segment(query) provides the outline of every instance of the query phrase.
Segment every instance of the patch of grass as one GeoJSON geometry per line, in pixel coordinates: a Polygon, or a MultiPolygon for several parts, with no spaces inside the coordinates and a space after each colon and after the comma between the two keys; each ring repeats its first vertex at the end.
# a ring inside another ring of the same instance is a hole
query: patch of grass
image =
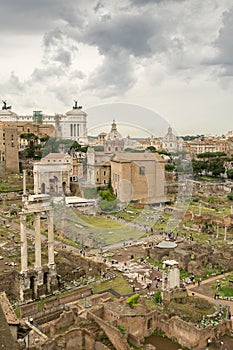
{"type": "Polygon", "coordinates": [[[45,299],[43,299],[39,301],[38,304],[38,310],[39,312],[44,310],[45,299]]]}
{"type": "Polygon", "coordinates": [[[83,247],[81,245],[66,237],[62,237],[56,234],[54,236],[56,240],[57,240],[67,245],[72,246],[75,248],[81,249],[79,248],[83,247]]]}
{"type": "Polygon", "coordinates": [[[92,216],[90,217],[83,217],[83,220],[90,225],[94,226],[95,227],[102,228],[106,228],[106,227],[110,229],[113,228],[119,228],[123,226],[123,224],[112,220],[110,220],[100,216],[92,216]]]}
{"type": "Polygon", "coordinates": [[[14,310],[15,314],[17,318],[20,318],[21,314],[20,313],[20,308],[18,308],[14,310]]]}
{"type": "Polygon", "coordinates": [[[228,284],[229,280],[232,280],[233,278],[233,277],[231,274],[229,277],[228,275],[226,279],[221,279],[220,282],[218,282],[217,281],[211,285],[211,289],[215,291],[216,291],[216,289],[218,294],[222,296],[231,297],[233,296],[233,288],[229,287],[228,284]],[[218,283],[220,283],[220,290],[217,290],[217,286],[218,283]]]}
{"type": "Polygon", "coordinates": [[[122,275],[118,275],[115,279],[106,281],[93,285],[94,294],[111,288],[112,289],[119,293],[119,294],[124,295],[131,293],[132,293],[132,289],[128,282],[124,279],[122,275]]]}
{"type": "Polygon", "coordinates": [[[221,289],[221,293],[225,296],[232,297],[233,295],[233,288],[231,288],[227,286],[223,286],[221,289]]]}
{"type": "Polygon", "coordinates": [[[108,232],[103,232],[103,231],[96,234],[94,236],[98,241],[104,245],[110,244],[114,244],[119,242],[123,242],[129,240],[134,240],[139,238],[143,236],[143,232],[136,230],[132,227],[126,226],[121,226],[123,227],[110,231],[112,230],[108,228],[108,232]]]}
{"type": "Polygon", "coordinates": [[[149,310],[153,310],[157,309],[157,306],[153,299],[149,299],[151,300],[145,300],[146,305],[149,310]]]}
{"type": "Polygon", "coordinates": [[[117,327],[123,335],[126,333],[126,330],[124,326],[120,324],[118,324],[117,327]]]}
{"type": "Polygon", "coordinates": [[[190,272],[186,271],[187,270],[180,269],[180,278],[181,280],[186,278],[190,276],[190,272]]]}
{"type": "Polygon", "coordinates": [[[152,265],[158,267],[161,271],[163,268],[163,264],[164,263],[160,262],[159,263],[152,259],[153,258],[148,258],[147,261],[152,265]]]}

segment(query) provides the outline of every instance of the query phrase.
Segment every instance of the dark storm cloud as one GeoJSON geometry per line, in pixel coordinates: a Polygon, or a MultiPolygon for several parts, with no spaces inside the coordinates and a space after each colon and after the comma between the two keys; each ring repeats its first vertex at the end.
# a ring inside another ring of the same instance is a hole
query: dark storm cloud
{"type": "Polygon", "coordinates": [[[82,21],[79,11],[78,3],[72,0],[6,0],[8,1],[1,0],[0,23],[0,28],[1,32],[25,33],[30,34],[43,31],[53,27],[54,23],[58,23],[62,21],[69,22],[70,24],[74,23],[78,26],[82,21]]]}
{"type": "Polygon", "coordinates": [[[55,28],[55,29],[45,33],[43,40],[44,54],[44,60],[43,58],[44,63],[48,63],[52,61],[58,62],[68,67],[72,64],[72,53],[78,51],[77,45],[67,37],[67,35],[62,32],[59,28],[55,28]]]}
{"type": "Polygon", "coordinates": [[[0,84],[0,92],[1,96],[5,96],[6,92],[7,92],[8,95],[20,95],[24,92],[25,88],[24,86],[17,75],[13,72],[11,72],[11,74],[8,80],[2,84],[0,84]]]}
{"type": "Polygon", "coordinates": [[[62,49],[59,49],[57,53],[54,57],[54,60],[63,64],[66,66],[70,66],[72,62],[71,55],[71,53],[67,50],[60,48],[62,49]]]}
{"type": "Polygon", "coordinates": [[[155,19],[155,18],[149,15],[143,16],[139,14],[135,15],[126,15],[122,14],[108,19],[108,20],[91,23],[88,28],[84,31],[80,37],[80,40],[91,45],[97,46],[101,54],[108,54],[118,49],[127,51],[135,56],[149,56],[164,49],[161,46],[161,37],[166,40],[163,36],[163,30],[159,23],[155,19]],[[149,41],[152,39],[156,41],[156,36],[158,39],[158,45],[152,48],[149,41]]]}
{"type": "Polygon", "coordinates": [[[101,9],[105,7],[104,6],[102,2],[101,1],[97,1],[97,2],[94,8],[94,11],[97,12],[101,9]]]}
{"type": "Polygon", "coordinates": [[[122,95],[133,86],[136,81],[134,73],[134,67],[127,53],[123,51],[119,52],[116,52],[110,56],[106,56],[102,64],[95,72],[91,77],[88,84],[87,83],[86,89],[95,90],[100,96],[104,98],[113,96],[118,94],[122,95]]]}
{"type": "Polygon", "coordinates": [[[61,41],[63,37],[63,32],[58,28],[56,28],[50,31],[45,33],[43,39],[43,45],[46,47],[53,46],[51,45],[56,45],[58,41],[61,41]]]}

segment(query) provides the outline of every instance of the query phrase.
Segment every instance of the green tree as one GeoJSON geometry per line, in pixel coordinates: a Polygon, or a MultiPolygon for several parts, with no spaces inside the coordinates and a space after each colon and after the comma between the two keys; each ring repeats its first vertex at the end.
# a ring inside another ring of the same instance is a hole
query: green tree
{"type": "Polygon", "coordinates": [[[229,200],[233,201],[233,193],[232,192],[228,194],[227,197],[229,200]]]}
{"type": "Polygon", "coordinates": [[[227,171],[227,176],[229,179],[233,179],[233,168],[229,169],[227,171]]]}
{"type": "Polygon", "coordinates": [[[156,152],[156,148],[153,146],[149,146],[146,148],[152,152],[156,152]]]}
{"type": "Polygon", "coordinates": [[[174,171],[175,167],[173,164],[165,164],[165,170],[169,172],[174,171]]]}

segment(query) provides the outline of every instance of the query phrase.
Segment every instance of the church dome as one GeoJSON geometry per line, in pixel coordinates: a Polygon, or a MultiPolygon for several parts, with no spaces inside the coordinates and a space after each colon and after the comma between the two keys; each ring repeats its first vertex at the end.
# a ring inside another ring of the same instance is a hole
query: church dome
{"type": "Polygon", "coordinates": [[[165,135],[163,141],[172,142],[176,142],[176,140],[177,140],[175,135],[173,134],[172,130],[173,129],[169,126],[167,134],[165,135]]]}
{"type": "Polygon", "coordinates": [[[107,135],[107,140],[115,140],[119,139],[118,140],[122,139],[122,135],[118,132],[116,122],[115,124],[115,120],[114,119],[112,125],[111,130],[107,135]]]}

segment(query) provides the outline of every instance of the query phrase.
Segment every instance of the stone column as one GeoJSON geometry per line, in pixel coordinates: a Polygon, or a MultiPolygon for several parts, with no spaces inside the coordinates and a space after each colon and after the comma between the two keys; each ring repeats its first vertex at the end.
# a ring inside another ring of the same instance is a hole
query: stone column
{"type": "Polygon", "coordinates": [[[23,170],[23,196],[26,196],[26,170],[23,170]]]}
{"type": "Polygon", "coordinates": [[[224,238],[225,242],[227,238],[227,227],[225,226],[224,238]]]}
{"type": "Polygon", "coordinates": [[[54,265],[54,235],[53,218],[53,210],[49,210],[47,213],[48,223],[48,265],[54,265]]]}
{"type": "Polygon", "coordinates": [[[35,212],[37,213],[34,213],[35,233],[35,269],[41,269],[41,243],[40,226],[40,212],[35,212]]]}
{"type": "Polygon", "coordinates": [[[23,272],[28,270],[28,261],[27,248],[27,244],[26,225],[26,215],[22,213],[20,213],[20,231],[21,249],[21,271],[23,272]]]}
{"type": "Polygon", "coordinates": [[[37,195],[39,193],[38,182],[39,184],[38,177],[38,172],[37,167],[35,164],[34,166],[36,169],[33,174],[34,176],[34,193],[37,195]]]}

